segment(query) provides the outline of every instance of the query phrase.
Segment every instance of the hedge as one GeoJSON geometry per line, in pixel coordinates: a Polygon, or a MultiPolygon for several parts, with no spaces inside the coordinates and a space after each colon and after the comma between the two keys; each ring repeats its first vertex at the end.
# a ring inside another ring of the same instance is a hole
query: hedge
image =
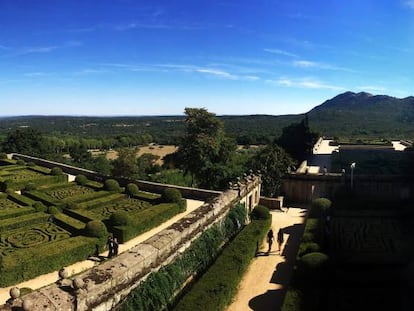
{"type": "Polygon", "coordinates": [[[107,193],[108,195],[84,202],[78,204],[79,209],[92,209],[96,206],[110,203],[121,199],[126,197],[125,194],[119,193],[107,193]]]}
{"type": "Polygon", "coordinates": [[[48,174],[52,171],[50,169],[45,167],[39,166],[35,165],[37,166],[27,166],[27,169],[37,172],[44,174],[48,174]]]}
{"type": "Polygon", "coordinates": [[[21,228],[25,226],[37,224],[46,222],[50,216],[50,215],[45,213],[39,212],[35,212],[37,213],[26,214],[22,215],[17,218],[12,218],[0,220],[0,233],[5,232],[9,230],[12,230],[21,228]]]}
{"type": "Polygon", "coordinates": [[[30,191],[24,191],[24,193],[23,194],[31,199],[36,200],[34,201],[39,201],[48,206],[56,205],[57,204],[56,199],[43,192],[37,190],[34,190],[30,191]]]}
{"type": "Polygon", "coordinates": [[[54,219],[56,224],[66,230],[74,234],[77,234],[81,232],[85,227],[85,223],[81,221],[63,213],[58,213],[60,214],[55,215],[54,219]]]}
{"type": "Polygon", "coordinates": [[[297,289],[289,288],[286,293],[283,305],[281,309],[281,311],[300,311],[304,310],[303,301],[303,295],[301,291],[297,289]]]}
{"type": "Polygon", "coordinates": [[[103,249],[103,245],[98,239],[81,236],[77,236],[69,239],[61,240],[40,245],[34,248],[29,248],[19,249],[12,253],[2,257],[0,263],[0,287],[6,287],[27,280],[31,279],[37,276],[61,269],[63,267],[85,259],[96,252],[96,247],[103,249]]]}
{"type": "Polygon", "coordinates": [[[121,310],[126,311],[146,311],[165,310],[168,304],[168,309],[171,310],[171,305],[177,293],[191,277],[204,272],[215,259],[219,253],[222,246],[237,232],[241,229],[246,216],[246,210],[243,205],[238,205],[232,208],[223,222],[217,223],[202,233],[200,237],[195,240],[191,244],[174,262],[163,267],[158,271],[150,274],[148,278],[129,294],[125,300],[121,305],[121,310]],[[234,228],[233,232],[228,230],[229,226],[234,228]],[[233,222],[233,227],[228,224],[233,222]]]}
{"type": "Polygon", "coordinates": [[[85,202],[89,200],[89,201],[94,199],[110,195],[111,194],[105,191],[96,191],[88,193],[78,195],[71,197],[66,198],[60,201],[67,203],[77,203],[85,201],[85,202]]]}
{"type": "Polygon", "coordinates": [[[37,186],[38,186],[57,183],[62,182],[67,182],[68,180],[68,176],[64,174],[63,175],[53,176],[43,176],[29,180],[15,181],[8,180],[4,181],[4,185],[5,189],[9,189],[18,190],[23,189],[25,185],[29,182],[33,183],[37,186]]]}
{"type": "Polygon", "coordinates": [[[157,201],[161,198],[161,196],[157,194],[145,192],[143,191],[138,191],[138,193],[134,194],[133,197],[134,198],[146,201],[152,203],[156,202],[157,201]]]}
{"type": "Polygon", "coordinates": [[[4,210],[3,209],[0,213],[0,220],[19,217],[27,214],[31,214],[34,213],[34,209],[31,207],[24,207],[20,208],[16,208],[4,210]]]}
{"type": "Polygon", "coordinates": [[[133,213],[129,214],[130,218],[130,222],[125,226],[114,226],[110,229],[113,233],[118,239],[120,243],[124,243],[140,234],[149,230],[161,224],[165,221],[176,215],[182,211],[181,205],[174,203],[163,203],[144,210],[141,210],[137,213],[133,213]]]}
{"type": "Polygon", "coordinates": [[[231,302],[237,291],[238,286],[252,259],[256,254],[256,246],[257,240],[262,241],[271,224],[271,219],[266,220],[254,220],[239,233],[229,245],[224,250],[207,272],[198,280],[190,291],[179,302],[174,310],[201,310],[205,311],[212,310],[224,310],[231,302]]]}
{"type": "Polygon", "coordinates": [[[8,195],[8,199],[9,199],[20,205],[25,206],[32,206],[35,202],[35,201],[27,197],[14,192],[9,192],[8,195]]]}

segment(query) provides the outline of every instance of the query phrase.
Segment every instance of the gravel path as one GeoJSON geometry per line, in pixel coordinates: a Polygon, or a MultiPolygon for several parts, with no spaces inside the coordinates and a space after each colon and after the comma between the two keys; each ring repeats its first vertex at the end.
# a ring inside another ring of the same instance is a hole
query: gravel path
{"type": "Polygon", "coordinates": [[[290,280],[294,265],[297,251],[304,228],[304,222],[306,214],[306,209],[298,207],[285,208],[286,212],[272,211],[272,227],[276,237],[279,228],[283,228],[284,234],[284,243],[280,254],[277,249],[277,243],[273,244],[272,250],[269,255],[264,254],[267,249],[267,243],[264,241],[259,252],[259,256],[254,259],[239,286],[239,289],[234,301],[227,309],[227,311],[242,311],[246,310],[265,311],[279,311],[282,306],[287,286],[290,280]]]}

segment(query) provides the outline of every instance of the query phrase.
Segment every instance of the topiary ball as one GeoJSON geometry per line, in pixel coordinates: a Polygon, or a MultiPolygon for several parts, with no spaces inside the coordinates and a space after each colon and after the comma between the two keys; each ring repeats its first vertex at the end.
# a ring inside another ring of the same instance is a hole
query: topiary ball
{"type": "Polygon", "coordinates": [[[61,175],[63,174],[63,170],[59,167],[53,167],[51,170],[51,175],[56,176],[61,175]]]}
{"type": "Polygon", "coordinates": [[[102,221],[97,220],[93,220],[88,222],[85,227],[85,232],[87,236],[94,237],[101,239],[103,239],[107,237],[108,233],[107,229],[105,225],[102,221]]]}
{"type": "Polygon", "coordinates": [[[317,198],[319,199],[315,199],[312,203],[310,212],[309,217],[316,218],[326,215],[330,208],[332,204],[332,203],[329,199],[325,198],[317,198]]]}
{"type": "Polygon", "coordinates": [[[40,201],[36,201],[33,205],[33,207],[36,211],[37,212],[45,212],[47,211],[47,207],[41,202],[40,201]]]}
{"type": "Polygon", "coordinates": [[[29,191],[35,190],[36,188],[36,184],[32,182],[29,182],[25,185],[24,190],[29,191]]]}
{"type": "Polygon", "coordinates": [[[325,275],[326,275],[329,261],[329,257],[325,254],[320,252],[312,252],[303,256],[298,263],[298,271],[302,276],[302,277],[310,282],[315,281],[322,280],[325,275]]]}
{"type": "Polygon", "coordinates": [[[48,213],[52,215],[55,215],[61,212],[59,208],[55,206],[49,206],[47,210],[48,213]]]}
{"type": "Polygon", "coordinates": [[[116,180],[112,179],[107,179],[106,181],[105,179],[104,188],[105,190],[113,192],[117,192],[120,191],[120,187],[118,182],[116,180]]]}
{"type": "Polygon", "coordinates": [[[75,177],[75,182],[80,185],[84,185],[88,182],[88,178],[84,175],[80,174],[75,177]]]}
{"type": "Polygon", "coordinates": [[[182,196],[180,191],[174,188],[165,188],[162,194],[162,199],[164,202],[171,203],[180,203],[182,199],[182,196]]]}
{"type": "Polygon", "coordinates": [[[139,188],[136,184],[132,183],[128,183],[130,184],[127,184],[126,189],[126,193],[129,195],[135,195],[139,192],[139,188]]]}
{"type": "Polygon", "coordinates": [[[270,217],[270,213],[268,208],[264,206],[260,205],[257,205],[253,210],[251,214],[251,218],[255,220],[262,220],[269,219],[270,217]]]}
{"type": "Polygon", "coordinates": [[[110,215],[110,223],[114,226],[123,226],[128,224],[130,220],[130,218],[127,212],[125,211],[116,211],[110,215]]]}

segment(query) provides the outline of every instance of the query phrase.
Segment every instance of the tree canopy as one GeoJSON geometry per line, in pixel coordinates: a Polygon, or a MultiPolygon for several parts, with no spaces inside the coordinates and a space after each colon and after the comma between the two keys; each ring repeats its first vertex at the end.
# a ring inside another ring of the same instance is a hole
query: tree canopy
{"type": "Polygon", "coordinates": [[[225,135],[223,123],[212,113],[203,108],[186,108],[185,133],[180,142],[176,157],[180,162],[180,166],[193,177],[193,185],[195,181],[199,187],[215,189],[221,189],[225,188],[230,180],[234,178],[229,165],[231,163],[234,152],[236,149],[236,145],[230,138],[225,135]]]}

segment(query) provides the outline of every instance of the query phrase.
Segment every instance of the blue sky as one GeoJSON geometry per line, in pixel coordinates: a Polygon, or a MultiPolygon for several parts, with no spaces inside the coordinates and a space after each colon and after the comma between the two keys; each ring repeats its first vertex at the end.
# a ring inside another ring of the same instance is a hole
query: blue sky
{"type": "Polygon", "coordinates": [[[414,96],[414,0],[293,0],[289,1],[267,0],[172,0],[160,1],[96,0],[0,0],[0,91],[1,115],[159,115],[182,114],[185,107],[203,107],[217,114],[271,114],[275,115],[303,113],[333,96],[346,91],[386,94],[397,97],[414,96]]]}

